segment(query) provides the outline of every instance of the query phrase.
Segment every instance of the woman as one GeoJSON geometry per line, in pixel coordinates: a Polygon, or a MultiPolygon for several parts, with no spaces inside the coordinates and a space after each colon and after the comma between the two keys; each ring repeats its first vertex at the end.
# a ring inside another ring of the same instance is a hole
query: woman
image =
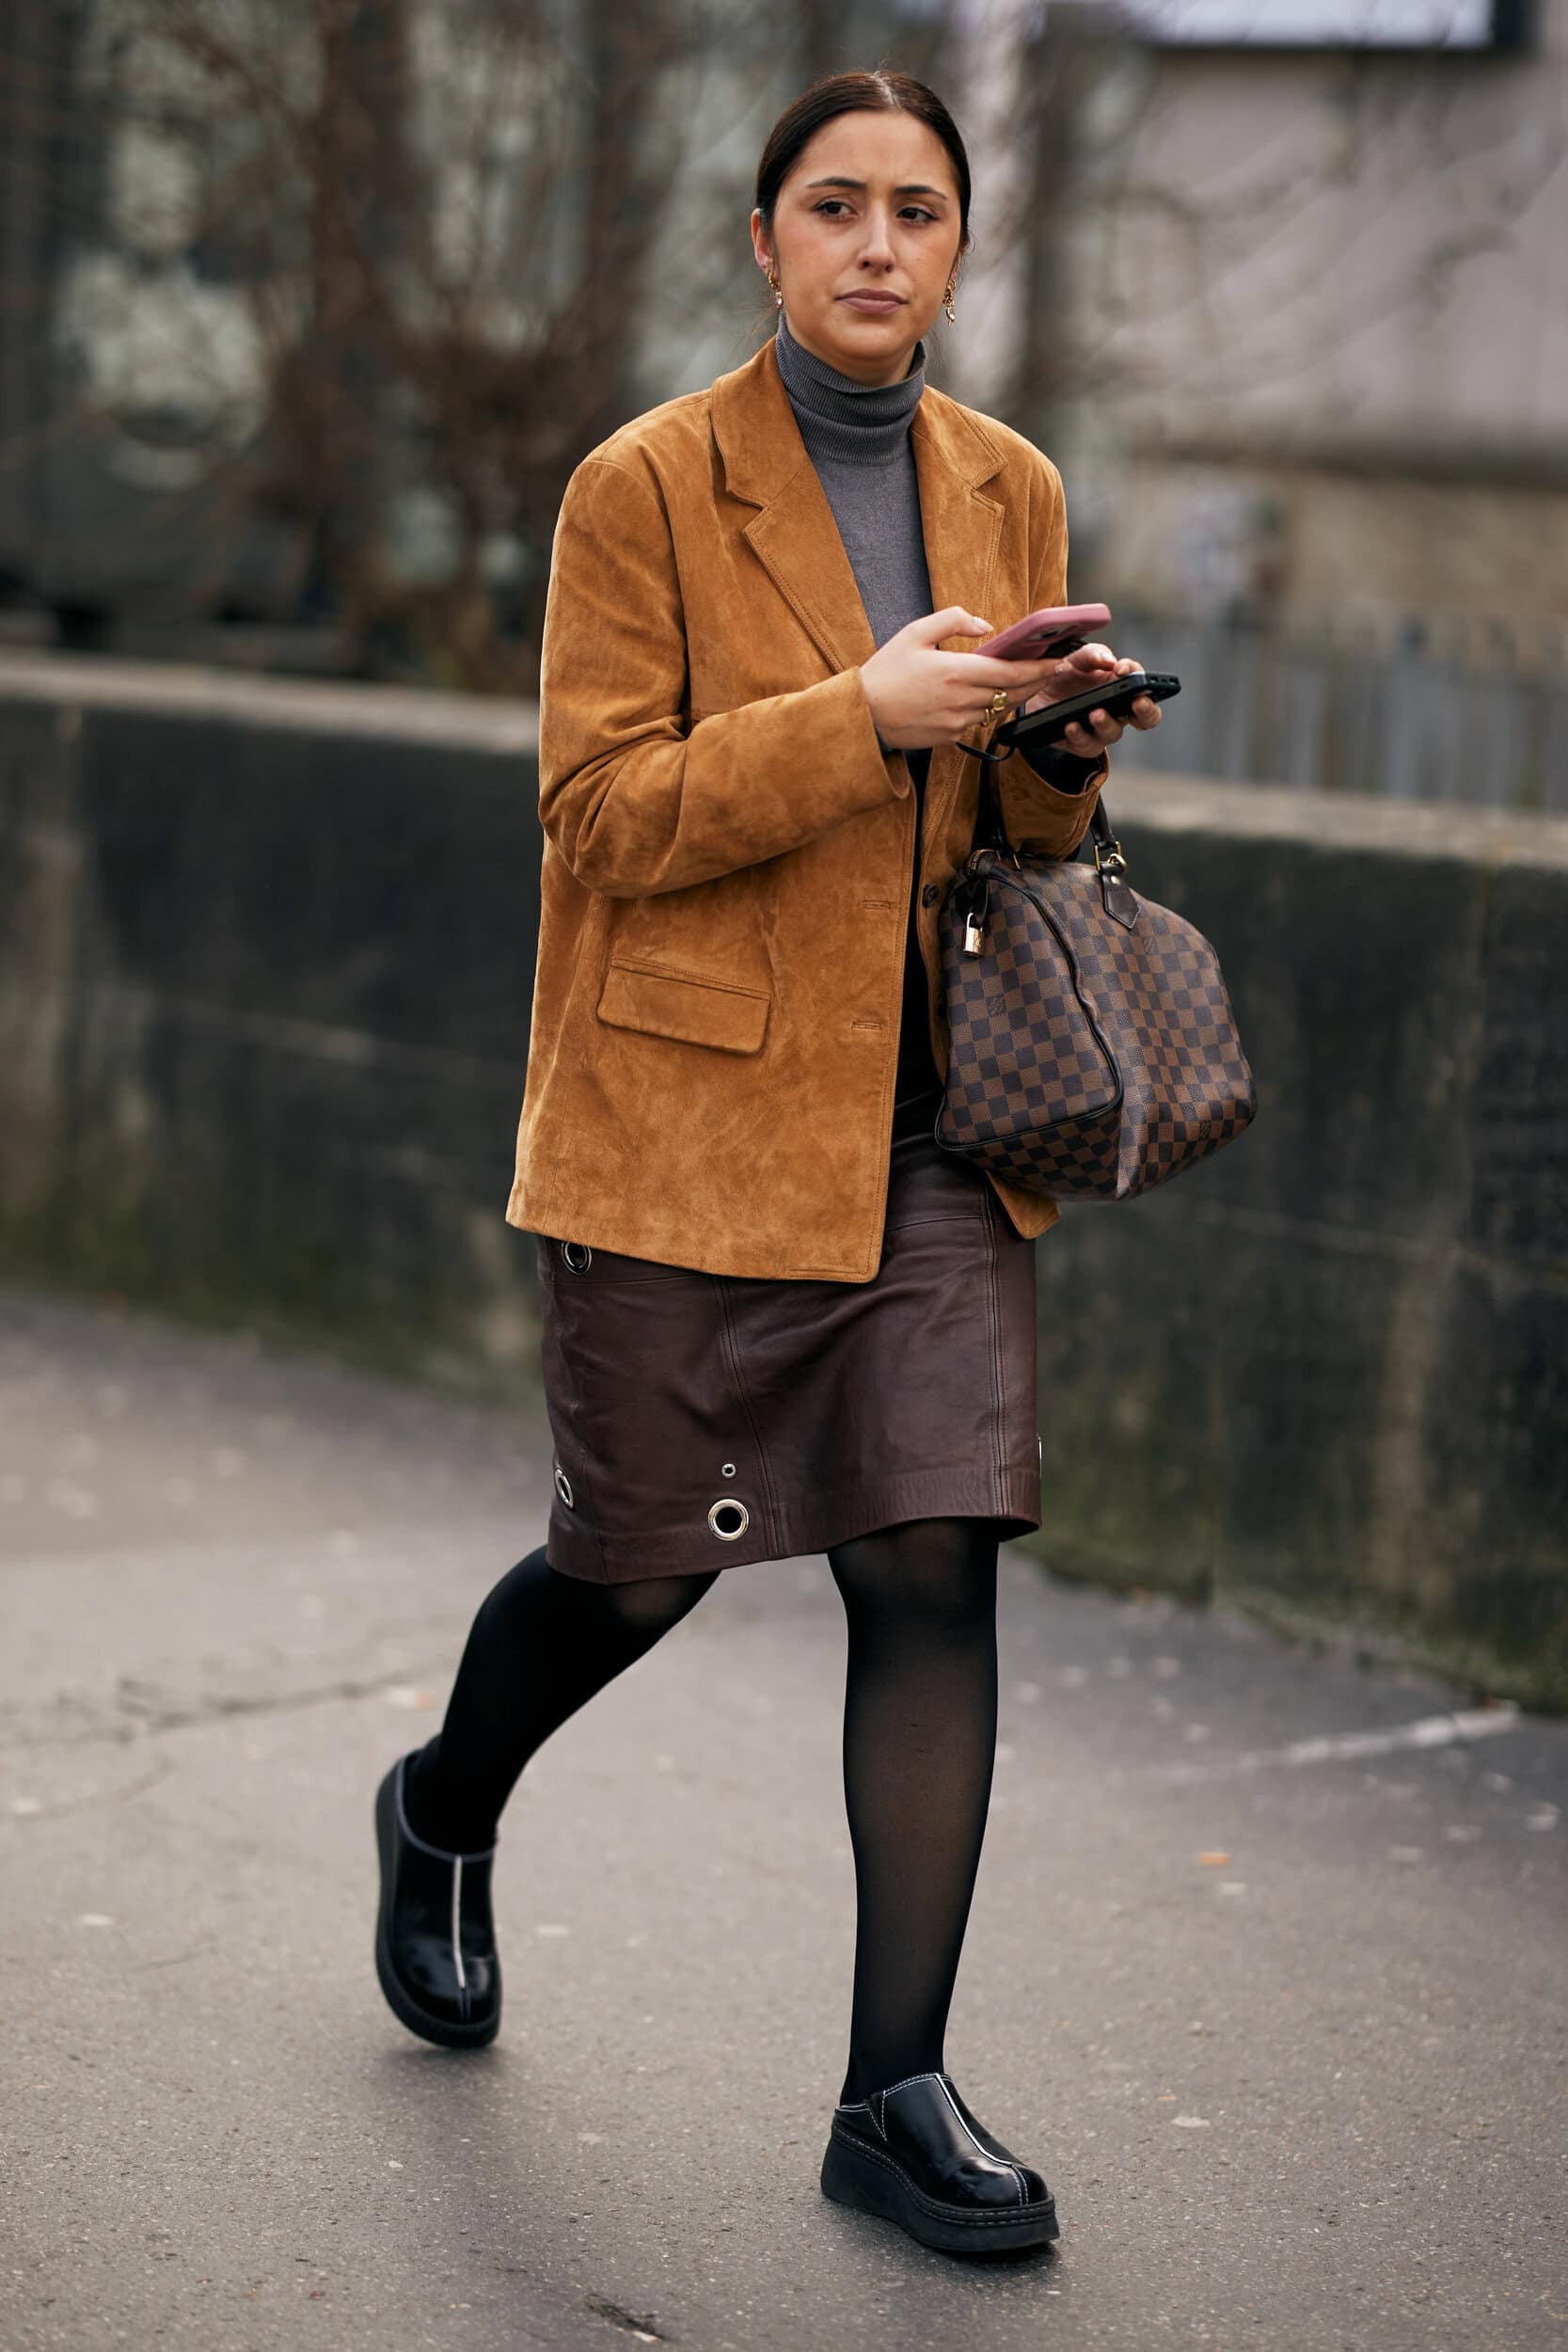
{"type": "MultiPolygon", "coordinates": [[[[943,2035],[984,1830],[995,1746],[997,1542],[1039,1524],[1033,1242],[1057,1209],[944,1152],[933,1136],[944,1057],[936,910],[971,844],[977,772],[959,741],[1010,705],[1057,699],[1139,665],[1093,644],[1062,660],[1004,663],[962,648],[1065,595],[1067,535],[1056,469],[1020,436],[924,387],[924,336],[953,297],[968,237],[969,169],[957,127],[924,85],[879,72],[832,77],[785,111],[761,157],[752,236],[778,308],[777,335],[745,366],[626,425],[573,474],[556,532],[541,674],[542,919],[530,1052],[508,1222],[536,1235],[556,1492],[546,1543],[506,1574],[477,1613],[439,1737],[391,1769],[378,1795],[380,1982],[401,2020],[431,2041],[471,2047],[494,2037],[501,2000],[488,1884],[499,1817],[523,1765],[553,1729],[687,1614],[724,1567],[825,1550],[848,1619],[844,1775],[858,1890],[848,2065],[822,2167],[823,2189],[947,2250],[1001,2251],[1056,2234],[1047,2184],[975,2121],[945,2070],[943,2035]]],[[[1082,840],[1119,724],[1099,712],[1036,771],[1016,755],[995,770],[1012,831],[1064,857],[1082,840]]]]}

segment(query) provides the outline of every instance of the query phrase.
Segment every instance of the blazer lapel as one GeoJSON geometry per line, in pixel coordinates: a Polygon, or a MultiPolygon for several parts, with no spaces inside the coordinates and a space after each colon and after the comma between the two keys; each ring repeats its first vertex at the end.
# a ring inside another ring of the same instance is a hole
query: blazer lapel
{"type": "MultiPolygon", "coordinates": [[[[834,673],[861,664],[876,651],[873,634],[847,552],[819,479],[801,445],[801,466],[782,490],[753,518],[743,534],[834,673]]],[[[791,411],[789,425],[800,438],[791,411]]]]}
{"type": "MultiPolygon", "coordinates": [[[[714,382],[712,421],[729,492],[760,510],[744,528],[745,538],[833,672],[861,664],[876,650],[870,627],[833,516],[800,435],[770,339],[750,361],[714,382]]],[[[1020,615],[987,612],[1004,519],[1003,504],[984,488],[1004,469],[1004,451],[985,429],[985,420],[927,386],[913,415],[911,433],[934,611],[960,603],[1001,627],[1020,615]]],[[[932,751],[927,788],[926,838],[939,841],[959,790],[966,756],[956,745],[941,745],[932,751]]],[[[954,639],[955,647],[973,650],[975,639],[954,639]]]]}
{"type": "MultiPolygon", "coordinates": [[[[973,412],[927,388],[915,410],[911,430],[933,611],[958,604],[990,621],[995,631],[1021,615],[991,613],[989,606],[1004,519],[1002,502],[983,487],[1003,469],[1004,454],[973,412]]],[[[927,784],[925,832],[927,842],[941,841],[960,788],[967,755],[955,744],[933,747],[927,784]]],[[[942,641],[954,650],[975,650],[980,638],[959,637],[942,641]]]]}
{"type": "Polygon", "coordinates": [[[750,363],[717,380],[713,392],[714,427],[730,492],[760,509],[745,527],[743,535],[834,674],[866,660],[876,649],[869,623],[832,512],[804,445],[778,370],[771,339],[750,363]]]}

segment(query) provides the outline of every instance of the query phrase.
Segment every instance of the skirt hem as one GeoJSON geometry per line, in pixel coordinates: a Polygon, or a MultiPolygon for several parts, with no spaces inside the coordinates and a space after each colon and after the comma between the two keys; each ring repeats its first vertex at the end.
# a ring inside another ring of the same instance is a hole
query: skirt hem
{"type": "Polygon", "coordinates": [[[1035,1257],[981,1174],[917,1135],[892,1143],[883,1253],[875,1281],[862,1288],[823,1281],[746,1280],[659,1264],[561,1238],[536,1237],[546,1400],[555,1450],[546,1559],[562,1573],[598,1583],[629,1582],[820,1553],[844,1541],[915,1518],[984,1518],[1009,1537],[1039,1527],[1041,1486],[1036,1396],[1035,1257]]]}
{"type": "Polygon", "coordinates": [[[559,1502],[552,1508],[546,1542],[546,1563],[559,1573],[599,1583],[627,1582],[779,1561],[826,1552],[836,1544],[913,1518],[972,1517],[996,1520],[1003,1542],[1037,1529],[1041,1523],[1038,1462],[997,1475],[966,1464],[961,1470],[935,1470],[873,1483],[858,1481],[838,1499],[819,1499],[775,1513],[749,1505],[751,1518],[743,1534],[727,1540],[717,1536],[706,1524],[643,1533],[618,1542],[574,1521],[559,1502]]]}

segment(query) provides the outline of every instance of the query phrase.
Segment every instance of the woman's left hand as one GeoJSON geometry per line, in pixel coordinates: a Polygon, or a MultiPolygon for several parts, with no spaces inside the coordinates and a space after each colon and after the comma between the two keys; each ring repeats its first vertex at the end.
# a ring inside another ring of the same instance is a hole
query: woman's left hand
{"type": "MultiPolygon", "coordinates": [[[[1055,678],[1046,689],[1029,697],[1021,707],[1025,713],[1084,692],[1098,683],[1144,669],[1141,662],[1129,657],[1117,658],[1109,646],[1095,642],[1080,647],[1058,662],[1055,678]]],[[[1095,709],[1086,721],[1069,722],[1061,739],[1064,748],[1080,756],[1093,756],[1103,747],[1115,744],[1123,733],[1125,722],[1095,709]]],[[[1134,727],[1144,732],[1160,724],[1161,707],[1147,694],[1134,701],[1130,714],[1134,727]]]]}

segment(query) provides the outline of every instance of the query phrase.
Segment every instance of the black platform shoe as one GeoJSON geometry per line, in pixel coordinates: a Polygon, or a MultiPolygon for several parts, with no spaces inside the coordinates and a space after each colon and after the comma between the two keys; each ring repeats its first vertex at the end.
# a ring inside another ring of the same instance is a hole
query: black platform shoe
{"type": "Polygon", "coordinates": [[[1042,2244],[1059,2235],[1053,2198],[1039,2173],[1018,2162],[973,2116],[945,2072],[913,2075],[862,2101],[837,2106],[821,2170],[821,2189],[835,2201],[895,2221],[919,2242],[943,2251],[980,2254],[1008,2252],[1042,2244]]]}
{"type": "Polygon", "coordinates": [[[456,1854],[432,1847],[411,1832],[403,1802],[406,1756],[394,1764],[377,1789],[374,1821],[382,1878],[374,1954],[378,1978],[388,2004],[404,2026],[433,2042],[454,2047],[480,2047],[494,2039],[500,2020],[501,1980],[491,1914],[490,1883],[494,1847],[481,1853],[456,1854]]]}

